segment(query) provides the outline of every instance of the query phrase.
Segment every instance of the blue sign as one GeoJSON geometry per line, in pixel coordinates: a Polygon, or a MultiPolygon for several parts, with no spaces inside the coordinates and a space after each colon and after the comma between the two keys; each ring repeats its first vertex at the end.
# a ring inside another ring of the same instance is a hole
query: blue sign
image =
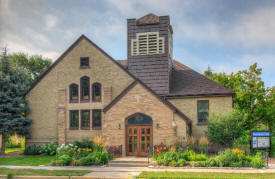
{"type": "Polygon", "coordinates": [[[270,136],[270,132],[268,131],[254,131],[253,133],[252,131],[252,136],[255,137],[269,137],[270,136]]]}

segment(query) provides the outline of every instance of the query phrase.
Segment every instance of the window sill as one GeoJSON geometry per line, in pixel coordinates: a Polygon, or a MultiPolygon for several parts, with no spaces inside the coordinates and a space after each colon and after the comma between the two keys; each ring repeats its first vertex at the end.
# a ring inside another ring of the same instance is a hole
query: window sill
{"type": "Polygon", "coordinates": [[[84,101],[83,99],[79,102],[84,103],[89,103],[90,102],[89,98],[88,100],[85,99],[84,101]]]}
{"type": "Polygon", "coordinates": [[[93,99],[92,102],[102,102],[102,100],[100,99],[93,99]]]}
{"type": "Polygon", "coordinates": [[[70,100],[70,103],[78,103],[80,101],[78,100],[70,100]]]}
{"type": "Polygon", "coordinates": [[[96,130],[101,130],[103,128],[99,127],[94,127],[91,129],[96,130]]]}
{"type": "Polygon", "coordinates": [[[78,127],[74,128],[70,127],[72,128],[69,128],[69,130],[79,130],[79,128],[78,127]]]}
{"type": "Polygon", "coordinates": [[[80,66],[79,69],[90,69],[92,67],[88,66],[80,66]]]}
{"type": "Polygon", "coordinates": [[[81,127],[81,130],[90,130],[90,128],[88,127],[81,127]]]}
{"type": "Polygon", "coordinates": [[[204,126],[208,124],[207,122],[200,122],[202,123],[197,123],[197,126],[204,126]]]}

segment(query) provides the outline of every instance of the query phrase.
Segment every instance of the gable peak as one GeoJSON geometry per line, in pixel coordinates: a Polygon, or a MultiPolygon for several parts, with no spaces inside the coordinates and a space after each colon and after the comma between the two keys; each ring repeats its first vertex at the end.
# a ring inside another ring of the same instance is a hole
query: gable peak
{"type": "Polygon", "coordinates": [[[159,23],[159,17],[156,15],[152,13],[150,13],[146,15],[138,19],[137,18],[137,23],[138,25],[147,24],[154,24],[159,23]]]}

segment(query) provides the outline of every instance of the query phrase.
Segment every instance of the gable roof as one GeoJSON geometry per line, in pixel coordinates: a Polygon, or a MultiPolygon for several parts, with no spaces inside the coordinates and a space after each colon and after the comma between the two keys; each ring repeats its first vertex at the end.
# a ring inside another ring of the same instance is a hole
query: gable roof
{"type": "Polygon", "coordinates": [[[177,97],[208,96],[223,96],[234,95],[235,93],[229,89],[209,79],[203,75],[195,71],[181,63],[177,61],[174,61],[173,64],[174,68],[173,68],[170,94],[165,97],[177,97]]]}
{"type": "MultiPolygon", "coordinates": [[[[162,96],[168,98],[189,97],[195,97],[216,96],[231,96],[235,94],[234,92],[227,88],[209,79],[203,75],[195,71],[183,64],[175,60],[173,60],[173,69],[171,83],[171,89],[170,94],[162,96]]],[[[126,70],[128,64],[127,60],[117,60],[126,70]]]]}
{"type": "Polygon", "coordinates": [[[48,68],[45,72],[41,74],[38,78],[30,87],[25,94],[26,95],[44,78],[61,60],[63,60],[66,55],[79,44],[79,42],[83,39],[87,40],[87,41],[97,49],[104,55],[106,56],[117,65],[125,72],[130,76],[135,79],[135,77],[130,73],[121,65],[109,55],[104,51],[88,38],[84,35],[82,34],[65,52],[48,68]]]}
{"type": "Polygon", "coordinates": [[[172,104],[168,101],[161,98],[154,92],[148,87],[140,81],[138,80],[136,80],[132,83],[126,88],[114,99],[103,109],[103,112],[107,112],[110,109],[121,99],[134,87],[138,84],[140,84],[161,102],[174,112],[180,116],[181,118],[185,120],[187,124],[191,124],[191,119],[188,118],[185,114],[180,111],[172,104]]]}

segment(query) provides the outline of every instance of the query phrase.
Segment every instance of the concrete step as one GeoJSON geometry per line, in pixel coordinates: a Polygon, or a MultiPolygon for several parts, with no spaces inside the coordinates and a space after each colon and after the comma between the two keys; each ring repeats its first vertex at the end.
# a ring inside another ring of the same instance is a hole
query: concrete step
{"type": "Polygon", "coordinates": [[[148,165],[148,163],[135,162],[129,163],[131,162],[109,162],[108,166],[111,167],[147,167],[148,165]]]}
{"type": "Polygon", "coordinates": [[[127,164],[128,163],[136,163],[140,164],[144,163],[148,163],[148,159],[147,161],[133,161],[127,160],[129,161],[116,160],[112,160],[108,163],[116,164],[119,163],[119,164],[123,163],[127,164]]]}

